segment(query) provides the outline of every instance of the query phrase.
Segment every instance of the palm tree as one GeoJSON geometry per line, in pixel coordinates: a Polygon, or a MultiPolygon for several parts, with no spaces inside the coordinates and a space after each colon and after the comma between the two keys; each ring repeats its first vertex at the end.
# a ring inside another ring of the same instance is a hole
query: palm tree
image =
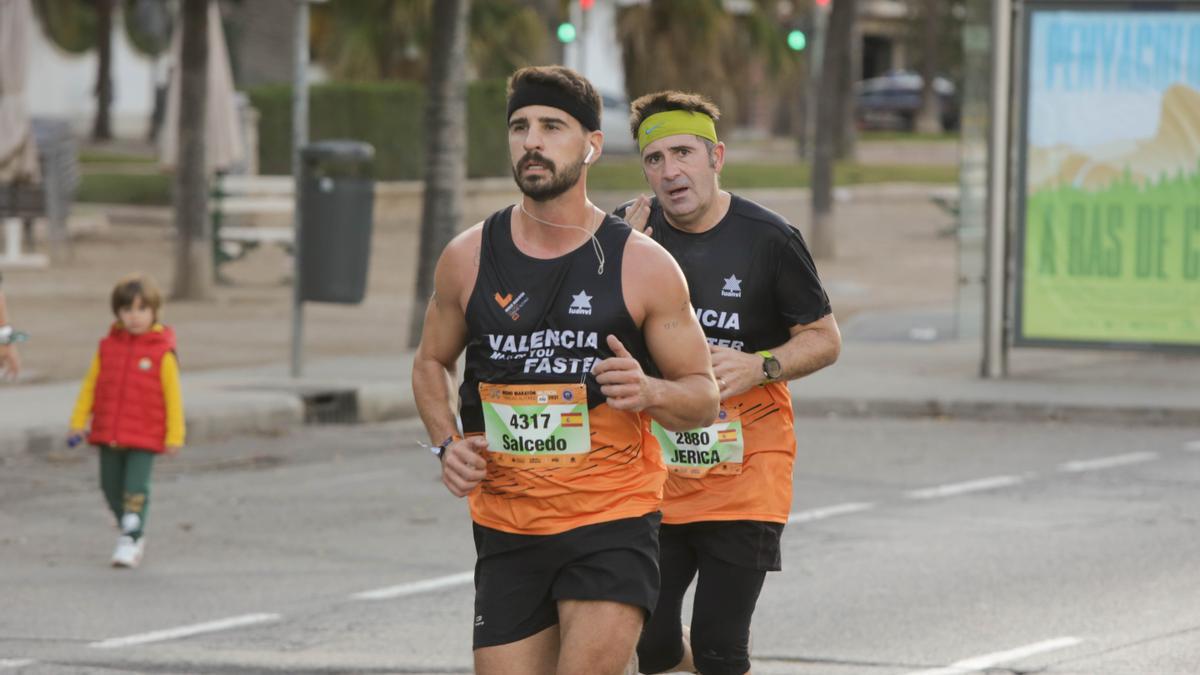
{"type": "Polygon", "coordinates": [[[767,0],[754,0],[747,13],[733,14],[726,10],[722,0],[653,0],[646,4],[625,7],[618,14],[618,31],[622,44],[627,93],[632,98],[661,89],[677,89],[704,93],[723,110],[722,127],[736,122],[738,102],[753,99],[755,82],[744,76],[751,67],[761,66],[771,79],[780,81],[789,73],[794,63],[788,59],[784,36],[778,22],[778,3],[767,0]]]}
{"type": "Polygon", "coordinates": [[[920,133],[938,133],[943,132],[939,101],[933,87],[938,68],[939,41],[937,37],[942,17],[941,0],[923,0],[921,15],[923,51],[921,65],[922,86],[921,103],[915,122],[915,130],[920,133]]]}
{"type": "MultiPolygon", "coordinates": [[[[319,27],[316,33],[317,56],[337,79],[364,81],[390,79],[424,81],[430,71],[430,59],[435,53],[431,20],[438,3],[431,0],[355,0],[351,2],[333,2],[314,6],[314,21],[319,27]]],[[[520,0],[477,0],[471,4],[465,49],[469,52],[474,73],[479,77],[505,77],[518,67],[546,61],[547,30],[537,10],[520,0]]]]}
{"type": "Polygon", "coordinates": [[[415,297],[411,313],[408,346],[414,349],[420,342],[426,303],[434,291],[433,277],[439,255],[453,237],[462,218],[462,203],[465,196],[466,172],[466,56],[467,28],[470,0],[438,0],[433,11],[432,55],[427,86],[428,92],[426,115],[427,137],[425,183],[415,297]]]}
{"type": "Polygon", "coordinates": [[[205,148],[208,66],[208,0],[184,0],[182,10],[182,49],[180,68],[180,91],[178,156],[174,187],[174,208],[177,227],[175,279],[173,297],[180,299],[208,299],[212,293],[212,254],[207,227],[207,192],[205,148]]]}
{"type": "Polygon", "coordinates": [[[94,140],[108,140],[112,138],[110,116],[113,97],[112,68],[112,40],[113,22],[116,0],[96,0],[95,4],[97,15],[96,29],[98,58],[95,92],[97,101],[97,106],[92,135],[94,140]]]}

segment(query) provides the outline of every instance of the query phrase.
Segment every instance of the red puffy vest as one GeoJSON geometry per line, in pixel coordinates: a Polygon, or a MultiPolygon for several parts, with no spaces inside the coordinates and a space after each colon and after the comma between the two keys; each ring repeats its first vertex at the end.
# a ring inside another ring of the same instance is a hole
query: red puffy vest
{"type": "Polygon", "coordinates": [[[166,409],[161,379],[161,367],[163,356],[175,349],[175,333],[168,327],[156,328],[139,335],[132,334],[116,324],[99,345],[99,372],[95,386],[91,430],[88,443],[132,448],[160,453],[165,451],[166,409]]]}

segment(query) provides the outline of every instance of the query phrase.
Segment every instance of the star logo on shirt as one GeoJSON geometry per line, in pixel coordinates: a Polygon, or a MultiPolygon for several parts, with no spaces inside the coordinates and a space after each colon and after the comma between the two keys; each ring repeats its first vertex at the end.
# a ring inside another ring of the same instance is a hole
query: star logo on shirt
{"type": "Polygon", "coordinates": [[[572,303],[568,311],[572,315],[592,315],[592,310],[591,304],[592,296],[587,295],[586,290],[581,290],[578,294],[572,295],[572,303]]]}
{"type": "Polygon", "coordinates": [[[734,275],[729,276],[731,277],[724,278],[724,286],[721,293],[723,297],[729,297],[740,298],[742,294],[741,289],[741,280],[734,275]]]}

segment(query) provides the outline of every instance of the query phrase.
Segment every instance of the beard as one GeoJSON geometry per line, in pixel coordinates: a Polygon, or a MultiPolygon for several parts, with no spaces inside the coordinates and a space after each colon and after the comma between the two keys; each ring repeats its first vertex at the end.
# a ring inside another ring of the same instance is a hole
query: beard
{"type": "Polygon", "coordinates": [[[581,177],[583,163],[582,159],[569,165],[560,173],[555,164],[538,153],[526,153],[513,169],[514,180],[523,194],[535,201],[543,202],[548,201],[564,193],[576,185],[581,177]],[[529,164],[535,162],[544,167],[549,175],[528,177],[522,176],[522,170],[529,164]]]}

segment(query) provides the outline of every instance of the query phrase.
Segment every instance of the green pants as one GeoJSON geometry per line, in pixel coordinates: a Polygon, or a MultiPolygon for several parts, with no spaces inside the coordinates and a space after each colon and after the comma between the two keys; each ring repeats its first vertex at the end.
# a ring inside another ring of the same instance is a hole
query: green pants
{"type": "Polygon", "coordinates": [[[108,504],[124,534],[129,534],[136,539],[142,537],[150,496],[150,481],[155,453],[133,449],[100,447],[100,483],[108,504]],[[126,514],[138,516],[135,518],[126,518],[126,514]]]}

